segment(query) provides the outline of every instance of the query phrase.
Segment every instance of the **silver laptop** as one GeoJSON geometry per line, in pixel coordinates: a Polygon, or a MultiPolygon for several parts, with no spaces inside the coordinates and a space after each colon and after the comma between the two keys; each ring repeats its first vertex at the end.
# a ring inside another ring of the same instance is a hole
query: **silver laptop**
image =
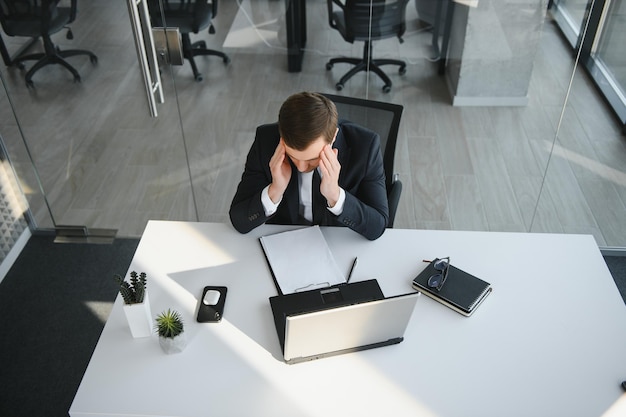
{"type": "Polygon", "coordinates": [[[287,363],[295,363],[340,354],[390,345],[400,343],[403,339],[405,331],[420,293],[416,292],[408,294],[316,311],[289,315],[285,316],[285,335],[283,351],[284,359],[287,363]]]}

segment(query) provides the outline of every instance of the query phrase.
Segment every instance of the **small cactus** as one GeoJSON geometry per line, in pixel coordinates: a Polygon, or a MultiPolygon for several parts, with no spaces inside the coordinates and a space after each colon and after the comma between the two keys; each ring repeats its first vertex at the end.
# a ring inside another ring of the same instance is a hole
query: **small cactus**
{"type": "Polygon", "coordinates": [[[141,303],[144,301],[146,286],[146,275],[143,271],[138,275],[134,270],[130,274],[130,283],[124,280],[120,275],[116,274],[114,276],[115,281],[119,284],[119,291],[123,298],[125,304],[136,304],[141,303]]]}
{"type": "Polygon", "coordinates": [[[183,321],[181,315],[175,310],[168,309],[167,311],[164,311],[157,316],[156,319],[155,327],[160,337],[173,338],[177,336],[183,332],[184,328],[183,321]]]}

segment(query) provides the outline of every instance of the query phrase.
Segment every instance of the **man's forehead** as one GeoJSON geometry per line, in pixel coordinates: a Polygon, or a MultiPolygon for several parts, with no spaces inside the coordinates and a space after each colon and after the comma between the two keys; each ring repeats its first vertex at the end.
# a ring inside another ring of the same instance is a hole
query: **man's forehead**
{"type": "Polygon", "coordinates": [[[289,156],[295,159],[302,160],[313,160],[318,158],[322,150],[327,143],[322,136],[315,141],[310,144],[306,149],[300,151],[290,147],[285,144],[286,152],[289,156]]]}

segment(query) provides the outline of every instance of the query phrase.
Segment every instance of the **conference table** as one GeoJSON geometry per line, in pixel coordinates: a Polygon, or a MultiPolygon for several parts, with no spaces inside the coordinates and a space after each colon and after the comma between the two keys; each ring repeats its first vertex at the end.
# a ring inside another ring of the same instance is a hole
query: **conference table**
{"type": "Polygon", "coordinates": [[[592,236],[577,235],[388,229],[377,241],[369,241],[347,228],[321,228],[339,267],[348,272],[355,256],[360,260],[351,281],[377,279],[385,297],[412,292],[411,279],[426,267],[425,259],[450,256],[452,264],[491,283],[494,290],[471,317],[465,317],[427,297],[419,297],[402,343],[292,365],[284,364],[268,298],[278,294],[258,238],[295,227],[264,225],[242,236],[230,224],[159,221],[149,221],[128,271],[146,272],[152,317],[171,307],[183,315],[188,343],[183,353],[167,355],[160,348],[157,335],[141,338],[132,338],[118,295],[68,414],[72,416],[290,416],[324,417],[333,416],[453,416],[510,417],[623,415],[626,398],[619,384],[626,378],[626,307],[592,236]],[[229,288],[223,317],[220,323],[198,323],[195,318],[204,286],[220,284],[229,288]]]}

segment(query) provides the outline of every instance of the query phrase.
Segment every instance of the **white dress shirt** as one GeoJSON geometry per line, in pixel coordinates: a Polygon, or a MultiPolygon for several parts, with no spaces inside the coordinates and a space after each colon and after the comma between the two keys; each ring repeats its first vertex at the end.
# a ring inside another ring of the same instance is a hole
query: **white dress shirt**
{"type": "MultiPolygon", "coordinates": [[[[311,223],[313,220],[312,208],[313,204],[312,199],[312,189],[313,171],[306,173],[298,172],[299,188],[299,214],[305,219],[311,223]]],[[[270,198],[268,193],[269,185],[262,190],[261,199],[266,216],[270,216],[275,213],[282,200],[282,196],[278,203],[274,204],[270,198]]],[[[342,213],[345,200],[345,192],[340,186],[340,195],[338,200],[334,207],[326,207],[330,212],[338,216],[342,213]]],[[[318,167],[318,172],[322,177],[322,175],[318,167]]]]}

